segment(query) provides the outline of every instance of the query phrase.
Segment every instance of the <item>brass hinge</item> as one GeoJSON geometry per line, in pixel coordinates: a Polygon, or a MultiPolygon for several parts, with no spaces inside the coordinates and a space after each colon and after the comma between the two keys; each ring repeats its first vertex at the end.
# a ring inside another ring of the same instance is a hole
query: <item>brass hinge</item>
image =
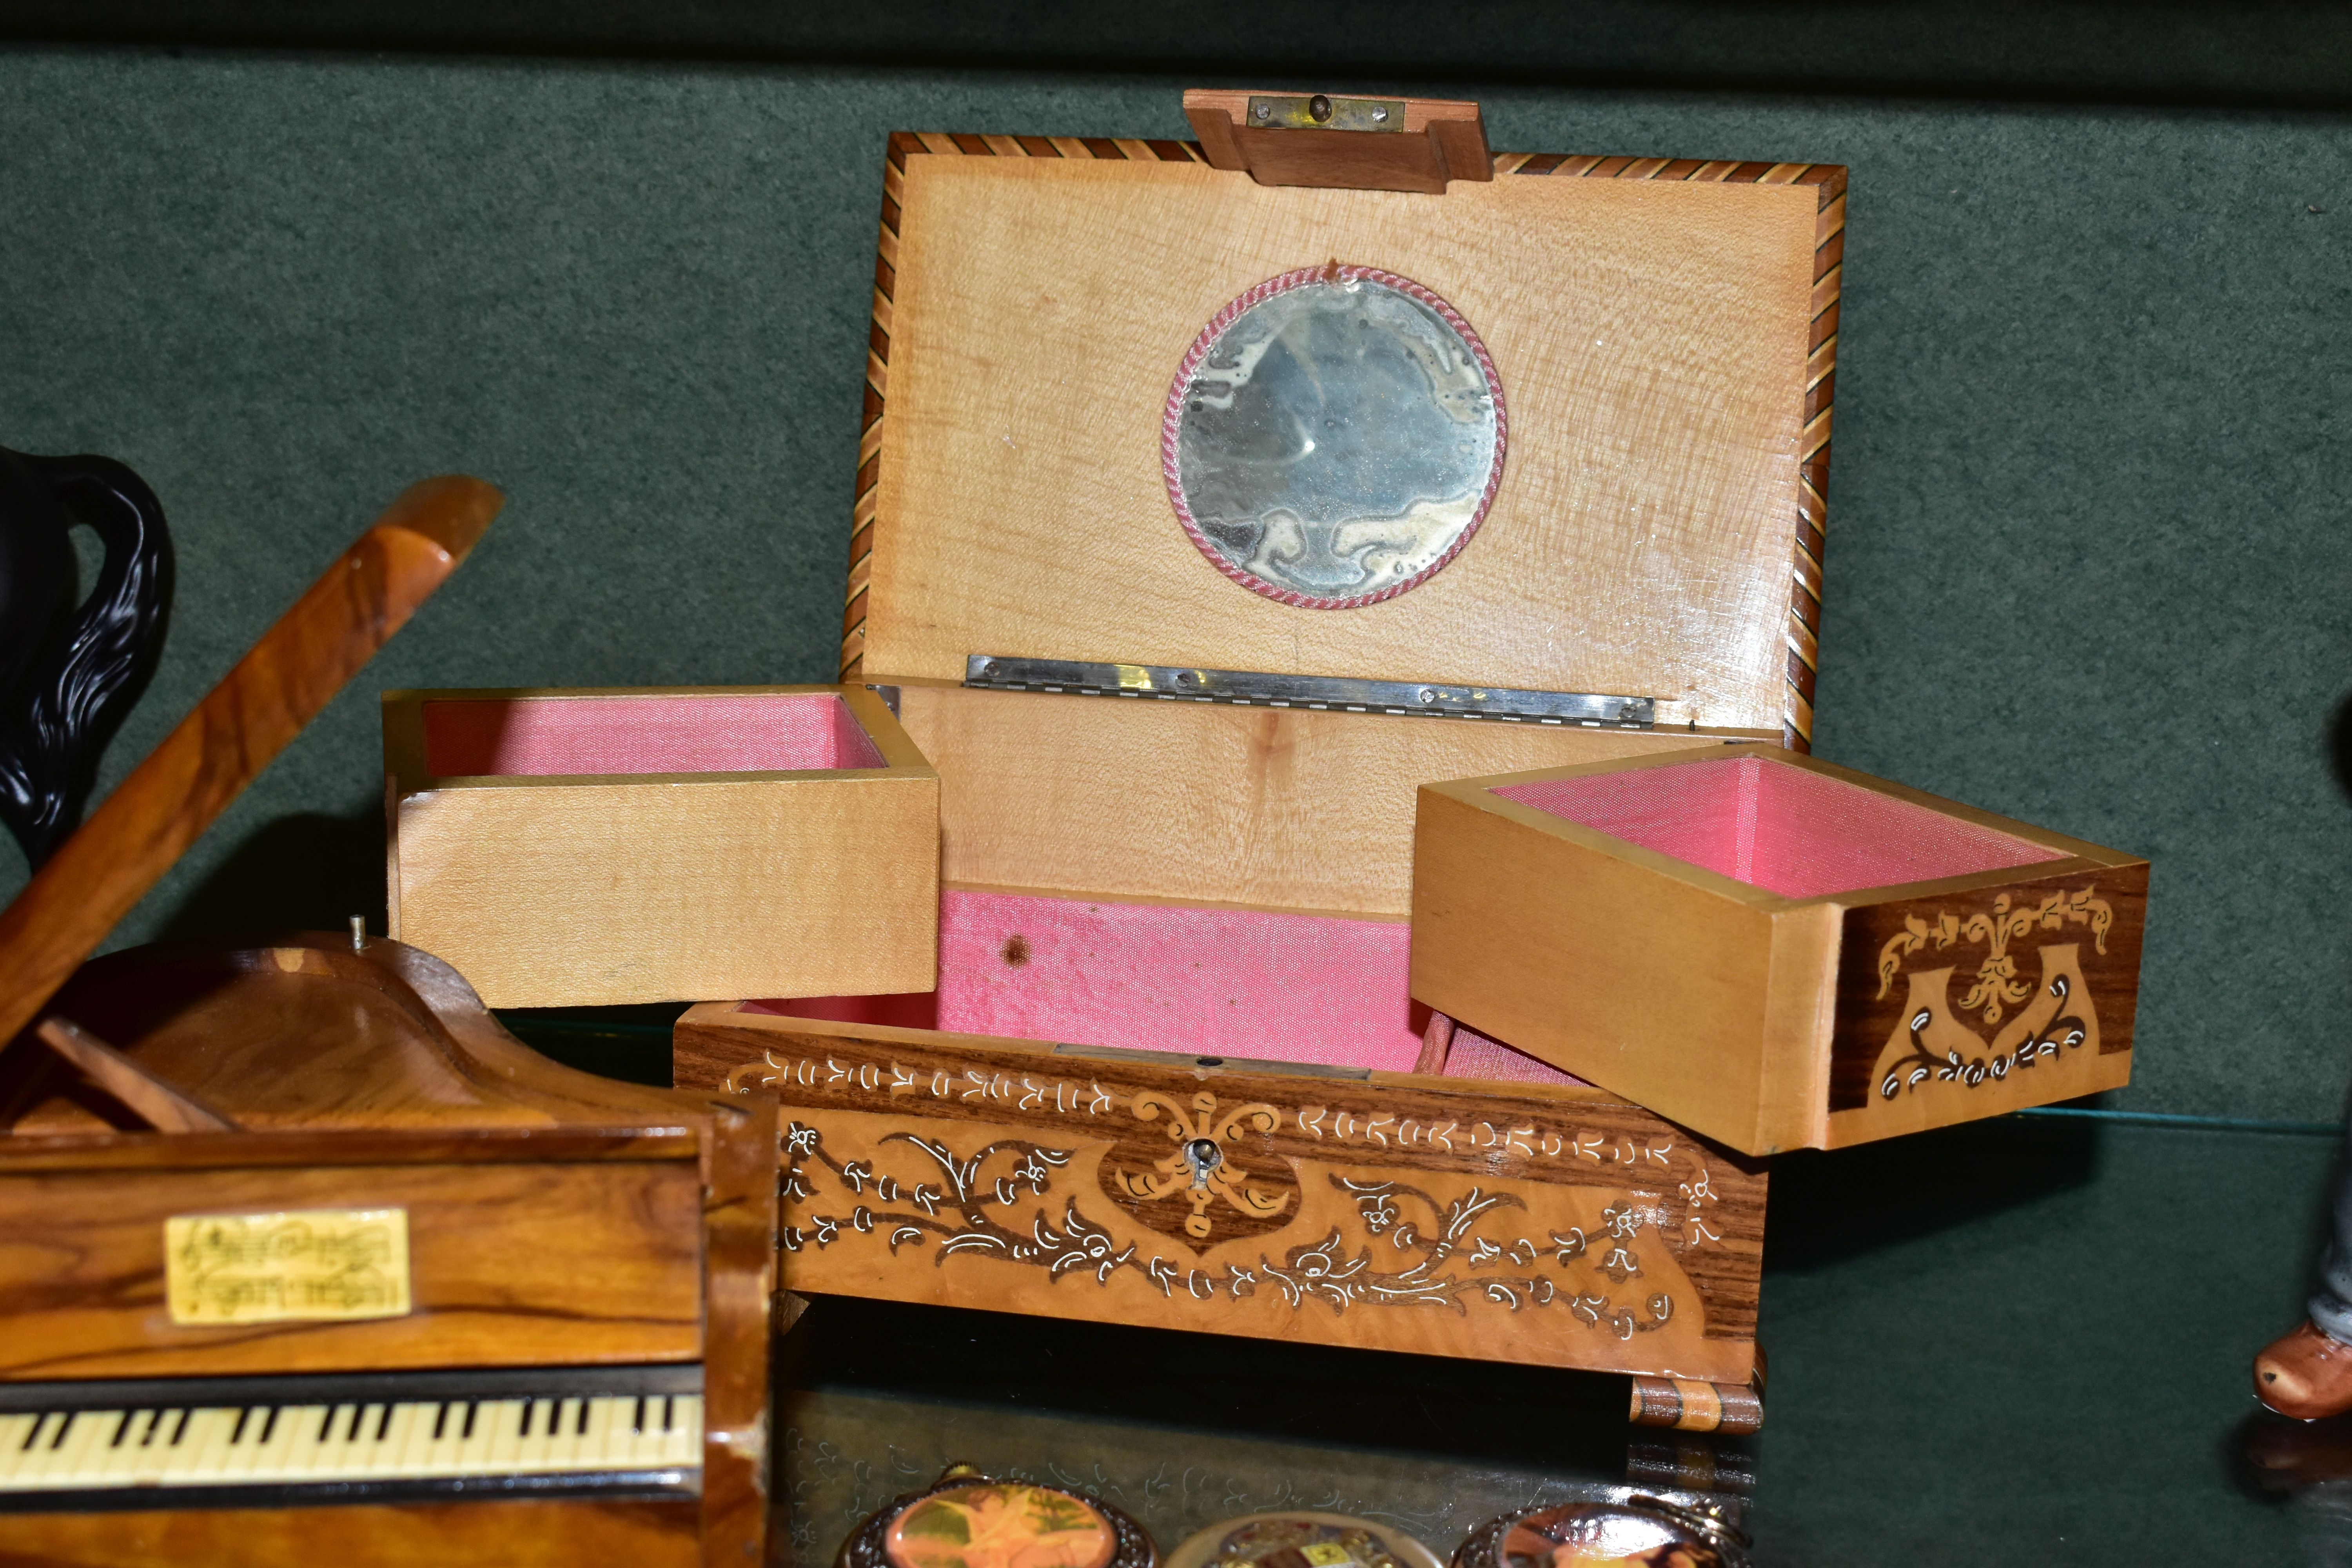
{"type": "Polygon", "coordinates": [[[1412,715],[1645,731],[1655,723],[1655,700],[1646,697],[1566,693],[1432,682],[1404,682],[1142,665],[975,655],[967,658],[966,688],[1223,703],[1234,705],[1412,715]]]}

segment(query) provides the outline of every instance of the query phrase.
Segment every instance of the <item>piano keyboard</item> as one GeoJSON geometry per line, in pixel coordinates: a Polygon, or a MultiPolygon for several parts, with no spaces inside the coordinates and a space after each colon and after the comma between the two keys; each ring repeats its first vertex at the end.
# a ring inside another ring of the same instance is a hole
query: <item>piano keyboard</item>
{"type": "MultiPolygon", "coordinates": [[[[164,1383],[122,1390],[137,1396],[107,1402],[104,1384],[72,1384],[71,1407],[29,1408],[20,1396],[0,1408],[0,1513],[20,1506],[54,1507],[69,1494],[85,1506],[112,1493],[111,1507],[166,1506],[201,1505],[200,1490],[299,1501],[302,1489],[321,1489],[320,1501],[416,1493],[690,1489],[701,1464],[702,1404],[698,1392],[592,1392],[567,1368],[537,1375],[490,1374],[491,1385],[467,1390],[462,1376],[236,1380],[254,1386],[224,1390],[221,1379],[182,1392],[164,1383]]],[[[643,1385],[674,1390],[682,1380],[662,1369],[643,1385]]]]}

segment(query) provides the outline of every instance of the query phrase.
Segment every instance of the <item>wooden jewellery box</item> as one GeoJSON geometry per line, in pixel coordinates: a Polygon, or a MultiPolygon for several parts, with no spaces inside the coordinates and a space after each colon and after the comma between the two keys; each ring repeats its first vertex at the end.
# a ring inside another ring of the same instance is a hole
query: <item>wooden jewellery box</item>
{"type": "Polygon", "coordinates": [[[1838,1147],[2121,1087],[2127,1082],[2149,868],[2146,861],[1766,745],[1723,747],[1425,785],[1419,792],[1412,931],[1412,995],[1434,1008],[1747,1152],[1838,1147]]]}
{"type": "Polygon", "coordinates": [[[706,1004],[677,1026],[678,1083],[779,1092],[785,1107],[783,1275],[790,1289],[1634,1373],[1648,1420],[1748,1426],[1765,1179],[1758,1163],[1483,1037],[1458,1040],[1407,994],[1414,789],[1428,780],[1668,753],[1712,740],[1803,742],[1809,702],[1844,177],[1834,166],[1486,154],[1474,104],[1192,93],[1201,144],[931,134],[889,139],[844,678],[884,686],[941,781],[941,965],[936,991],[888,999],[706,1004]]]}
{"type": "Polygon", "coordinates": [[[939,779],[884,702],[863,686],[819,687],[395,691],[383,695],[389,934],[457,965],[491,1007],[645,1003],[746,994],[789,996],[924,990],[934,982],[939,779]]]}

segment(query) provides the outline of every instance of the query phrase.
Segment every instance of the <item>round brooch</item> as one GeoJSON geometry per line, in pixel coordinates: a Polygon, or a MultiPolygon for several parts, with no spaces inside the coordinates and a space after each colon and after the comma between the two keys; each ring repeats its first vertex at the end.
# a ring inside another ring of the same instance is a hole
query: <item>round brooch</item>
{"type": "Polygon", "coordinates": [[[1096,1500],[1058,1488],[988,1477],[971,1465],[952,1465],[933,1486],[901,1497],[864,1521],[844,1543],[835,1568],[1155,1568],[1159,1557],[1149,1534],[1127,1514],[1096,1500]]]}

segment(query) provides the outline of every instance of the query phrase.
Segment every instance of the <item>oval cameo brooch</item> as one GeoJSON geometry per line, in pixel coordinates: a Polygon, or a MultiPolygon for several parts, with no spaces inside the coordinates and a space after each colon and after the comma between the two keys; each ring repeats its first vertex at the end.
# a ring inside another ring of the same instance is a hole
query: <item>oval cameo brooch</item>
{"type": "Polygon", "coordinates": [[[1147,1531],[1122,1511],[1078,1493],[1028,1482],[992,1479],[970,1465],[954,1465],[929,1489],[902,1496],[862,1523],[843,1545],[836,1568],[1155,1568],[1158,1554],[1147,1531]]]}

